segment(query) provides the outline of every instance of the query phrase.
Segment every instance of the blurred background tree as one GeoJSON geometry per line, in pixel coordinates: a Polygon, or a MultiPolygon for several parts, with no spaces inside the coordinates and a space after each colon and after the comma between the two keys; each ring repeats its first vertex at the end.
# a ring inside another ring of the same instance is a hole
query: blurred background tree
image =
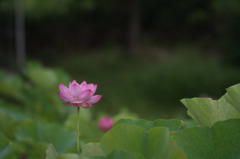
{"type": "MultiPolygon", "coordinates": [[[[240,13],[239,9],[240,3],[236,0],[225,1],[223,0],[195,0],[171,1],[163,0],[159,1],[153,0],[138,0],[124,1],[116,0],[112,1],[104,0],[83,0],[79,1],[75,0],[44,0],[40,1],[36,0],[23,0],[25,13],[27,37],[27,48],[30,56],[39,54],[36,52],[49,48],[53,48],[61,50],[71,48],[75,50],[98,48],[104,46],[113,44],[128,49],[131,54],[139,45],[147,43],[153,43],[163,45],[171,45],[183,42],[192,42],[206,47],[215,46],[220,49],[231,48],[236,51],[231,51],[234,57],[232,60],[238,57],[237,53],[237,46],[235,46],[238,41],[238,26],[240,13]]],[[[1,18],[1,34],[14,34],[14,8],[13,0],[1,0],[0,4],[1,18]],[[5,33],[6,29],[11,33],[5,33]]],[[[14,38],[14,35],[3,35],[1,39],[9,39],[14,38]]]]}
{"type": "MultiPolygon", "coordinates": [[[[176,0],[171,1],[163,0],[133,0],[127,1],[117,0],[24,0],[24,6],[27,60],[37,60],[49,67],[59,67],[69,72],[71,76],[80,80],[88,80],[99,85],[103,90],[102,94],[106,94],[105,100],[101,107],[105,107],[111,112],[117,111],[116,107],[127,107],[138,112],[141,116],[154,118],[158,116],[167,117],[178,116],[182,116],[179,100],[184,97],[203,96],[210,96],[216,98],[223,93],[225,88],[240,81],[239,63],[240,57],[239,37],[240,17],[240,0],[184,0],[180,1],[176,0]]],[[[16,70],[14,0],[0,0],[0,66],[6,70],[12,71],[16,70]]]]}

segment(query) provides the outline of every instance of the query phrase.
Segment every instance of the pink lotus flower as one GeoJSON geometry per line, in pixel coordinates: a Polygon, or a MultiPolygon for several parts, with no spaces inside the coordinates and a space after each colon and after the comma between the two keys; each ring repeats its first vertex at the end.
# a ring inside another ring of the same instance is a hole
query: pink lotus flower
{"type": "Polygon", "coordinates": [[[113,125],[113,121],[111,117],[110,117],[104,116],[106,117],[102,117],[99,122],[98,125],[100,129],[106,132],[107,131],[111,129],[113,125]]]}
{"type": "Polygon", "coordinates": [[[72,105],[77,107],[81,107],[85,108],[92,107],[92,103],[93,104],[99,101],[102,97],[102,95],[94,95],[95,91],[96,93],[97,85],[92,84],[87,84],[86,81],[84,81],[80,84],[77,83],[76,80],[73,80],[73,83],[69,82],[69,88],[68,88],[64,85],[61,82],[59,85],[60,92],[58,92],[58,95],[65,101],[66,101],[65,105],[72,105]]]}

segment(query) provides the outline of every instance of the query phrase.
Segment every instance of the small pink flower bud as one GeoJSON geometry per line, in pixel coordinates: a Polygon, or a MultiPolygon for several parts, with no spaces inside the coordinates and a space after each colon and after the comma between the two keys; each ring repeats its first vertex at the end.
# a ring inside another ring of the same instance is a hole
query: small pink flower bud
{"type": "Polygon", "coordinates": [[[99,122],[98,125],[101,130],[106,132],[111,129],[113,125],[113,121],[111,117],[104,116],[106,117],[102,117],[99,122]]]}

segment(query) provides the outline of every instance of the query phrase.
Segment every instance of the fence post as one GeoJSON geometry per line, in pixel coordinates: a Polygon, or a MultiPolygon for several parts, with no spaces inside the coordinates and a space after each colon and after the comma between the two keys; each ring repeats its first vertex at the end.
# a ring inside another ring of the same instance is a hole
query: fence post
{"type": "Polygon", "coordinates": [[[17,64],[17,70],[19,73],[23,73],[23,67],[25,63],[26,59],[26,55],[25,40],[25,35],[24,18],[24,14],[23,1],[21,0],[15,0],[15,32],[16,46],[17,64]]]}

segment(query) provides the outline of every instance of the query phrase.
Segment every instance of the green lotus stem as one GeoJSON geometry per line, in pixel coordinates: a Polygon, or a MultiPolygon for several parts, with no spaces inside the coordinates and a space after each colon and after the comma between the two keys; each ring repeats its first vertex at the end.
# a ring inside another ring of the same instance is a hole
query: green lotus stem
{"type": "Polygon", "coordinates": [[[78,117],[77,122],[77,150],[79,153],[79,148],[80,150],[79,145],[79,113],[80,107],[77,107],[77,119],[78,117]]]}

